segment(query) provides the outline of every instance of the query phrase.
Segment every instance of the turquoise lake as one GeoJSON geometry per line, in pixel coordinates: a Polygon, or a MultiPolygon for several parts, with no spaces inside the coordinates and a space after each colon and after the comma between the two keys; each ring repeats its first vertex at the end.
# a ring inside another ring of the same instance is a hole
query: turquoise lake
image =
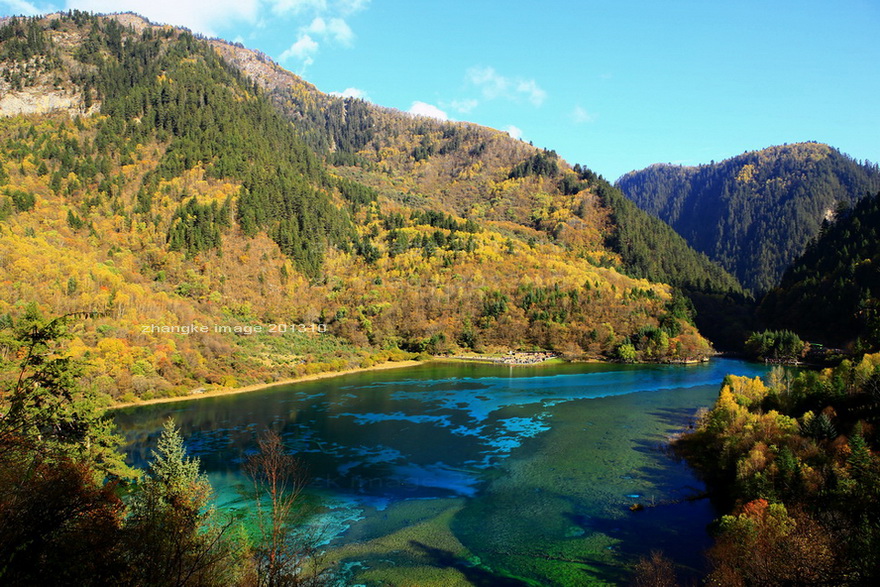
{"type": "Polygon", "coordinates": [[[687,427],[698,408],[712,406],[725,374],[765,375],[767,367],[724,358],[698,365],[555,364],[526,367],[438,361],[401,369],[366,372],[235,395],[131,408],[115,413],[130,463],[145,468],[165,420],[172,416],[180,428],[190,454],[199,458],[215,489],[218,509],[233,512],[249,508],[249,488],[240,468],[244,456],[254,451],[258,433],[273,428],[308,466],[311,494],[324,505],[315,523],[323,527],[328,557],[339,562],[347,585],[612,585],[625,583],[631,566],[642,556],[658,548],[677,563],[683,574],[700,572],[709,538],[705,528],[715,515],[708,500],[685,501],[705,489],[686,465],[668,456],[664,448],[666,437],[687,427]],[[657,505],[638,512],[628,510],[634,502],[657,505]]]}

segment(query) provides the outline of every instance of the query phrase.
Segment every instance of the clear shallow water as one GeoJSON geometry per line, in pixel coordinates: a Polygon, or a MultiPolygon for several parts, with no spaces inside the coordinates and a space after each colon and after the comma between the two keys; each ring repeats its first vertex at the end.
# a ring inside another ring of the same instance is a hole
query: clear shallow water
{"type": "Polygon", "coordinates": [[[254,449],[256,436],[268,427],[274,429],[309,466],[312,493],[327,506],[320,522],[328,527],[330,556],[351,570],[351,583],[547,585],[617,584],[626,579],[626,567],[651,550],[660,548],[685,568],[699,568],[708,538],[704,528],[714,515],[707,500],[660,506],[633,514],[627,507],[634,502],[667,502],[699,493],[703,486],[684,465],[667,457],[660,448],[666,437],[684,427],[699,407],[712,405],[725,374],[764,375],[765,366],[724,359],[688,366],[580,364],[527,367],[456,363],[432,363],[404,369],[371,372],[273,388],[246,394],[126,409],[115,417],[129,444],[126,449],[130,463],[145,467],[166,418],[175,417],[191,454],[199,457],[217,493],[220,509],[248,508],[247,487],[239,469],[244,456],[254,449]]]}

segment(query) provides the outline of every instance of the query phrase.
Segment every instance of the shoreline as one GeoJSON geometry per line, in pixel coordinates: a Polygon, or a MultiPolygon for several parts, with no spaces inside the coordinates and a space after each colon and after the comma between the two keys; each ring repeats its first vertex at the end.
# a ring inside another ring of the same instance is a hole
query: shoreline
{"type": "Polygon", "coordinates": [[[505,354],[499,353],[492,353],[485,355],[474,355],[462,354],[443,357],[446,360],[483,363],[514,366],[532,366],[554,362],[565,362],[561,354],[549,352],[515,352],[511,351],[505,354]]]}
{"type": "MultiPolygon", "coordinates": [[[[614,363],[610,361],[592,358],[588,359],[567,360],[557,357],[533,363],[507,363],[497,359],[501,357],[489,357],[485,358],[465,356],[434,356],[424,360],[387,361],[370,367],[346,369],[341,371],[330,371],[270,382],[231,388],[219,388],[198,393],[191,392],[187,395],[155,398],[130,402],[112,404],[105,409],[109,411],[134,407],[187,401],[245,393],[262,390],[274,387],[326,379],[350,374],[409,367],[430,362],[453,362],[503,365],[513,367],[531,367],[549,364],[558,364],[563,362],[582,363],[614,363]]],[[[683,365],[700,364],[707,360],[693,360],[693,361],[669,363],[683,365]]]]}
{"type": "Polygon", "coordinates": [[[205,398],[226,396],[257,391],[274,387],[331,378],[349,374],[409,367],[430,362],[436,359],[420,360],[389,361],[369,367],[348,369],[340,371],[330,371],[270,382],[254,384],[242,387],[222,388],[206,391],[202,393],[192,393],[180,396],[155,398],[147,400],[114,404],[108,407],[107,411],[134,407],[195,400],[205,398]]]}

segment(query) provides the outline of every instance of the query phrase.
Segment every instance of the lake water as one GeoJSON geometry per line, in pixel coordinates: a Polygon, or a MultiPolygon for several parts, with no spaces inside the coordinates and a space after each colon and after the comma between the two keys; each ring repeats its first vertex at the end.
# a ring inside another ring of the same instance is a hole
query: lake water
{"type": "Polygon", "coordinates": [[[710,542],[705,527],[715,515],[708,500],[674,502],[700,493],[704,487],[685,465],[669,457],[662,448],[668,435],[685,428],[698,408],[712,406],[724,374],[764,375],[766,366],[719,358],[707,364],[682,366],[660,365],[562,364],[531,367],[433,362],[408,368],[360,373],[229,396],[132,408],[116,413],[130,463],[145,468],[165,420],[172,416],[181,430],[190,454],[199,458],[214,487],[220,510],[239,511],[249,508],[248,485],[239,468],[245,455],[254,450],[258,433],[270,427],[281,434],[287,447],[307,463],[311,479],[310,491],[324,506],[318,522],[325,528],[329,557],[340,562],[348,584],[441,585],[615,585],[626,581],[630,565],[654,549],[661,549],[685,571],[703,569],[703,551],[710,542]],[[634,502],[657,505],[636,513],[628,509],[634,502]]]}

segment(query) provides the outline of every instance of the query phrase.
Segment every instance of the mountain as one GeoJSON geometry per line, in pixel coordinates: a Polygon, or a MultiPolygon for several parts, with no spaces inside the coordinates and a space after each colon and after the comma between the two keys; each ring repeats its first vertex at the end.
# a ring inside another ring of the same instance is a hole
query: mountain
{"type": "Polygon", "coordinates": [[[860,163],[826,144],[812,143],[796,143],[746,153],[721,162],[693,167],[658,165],[623,175],[615,184],[640,208],[667,222],[696,249],[704,253],[736,276],[744,286],[759,293],[776,286],[786,267],[805,250],[807,245],[819,232],[823,220],[830,217],[841,203],[850,204],[880,189],[880,169],[876,164],[860,163]]]}
{"type": "Polygon", "coordinates": [[[632,275],[691,289],[722,291],[741,289],[736,279],[688,246],[675,232],[623,199],[601,176],[578,164],[571,168],[553,152],[536,149],[499,131],[467,123],[446,122],[418,117],[355,99],[342,99],[324,94],[297,76],[280,68],[265,55],[215,39],[212,43],[224,58],[260,84],[279,108],[301,128],[305,139],[337,172],[369,184],[390,197],[409,204],[429,197],[432,204],[469,218],[500,222],[517,230],[534,229],[567,247],[589,252],[604,244],[620,255],[623,269],[632,275]]]}
{"type": "Polygon", "coordinates": [[[323,94],[310,84],[283,69],[266,56],[237,45],[215,40],[211,42],[226,60],[257,81],[273,101],[302,131],[306,140],[341,175],[368,184],[391,199],[410,205],[428,202],[448,212],[504,227],[522,238],[548,240],[601,264],[613,264],[629,276],[670,284],[685,291],[697,307],[696,325],[714,341],[730,346],[744,340],[746,332],[731,324],[730,316],[743,317],[739,308],[743,289],[735,278],[689,245],[666,224],[641,211],[592,170],[578,164],[571,168],[552,151],[538,150],[499,131],[465,123],[452,123],[417,117],[360,100],[345,100],[323,94]],[[617,254],[610,257],[601,253],[603,248],[617,254]]]}
{"type": "MultiPolygon", "coordinates": [[[[126,14],[106,17],[76,11],[39,18],[9,19],[0,28],[0,310],[0,371],[8,374],[22,352],[17,335],[53,315],[92,312],[74,326],[69,352],[86,363],[85,384],[117,401],[180,394],[200,385],[234,386],[430,353],[546,348],[577,356],[614,356],[624,347],[627,358],[670,360],[701,356],[710,351],[674,288],[685,277],[639,267],[621,246],[609,246],[625,230],[596,175],[496,130],[465,123],[442,122],[320,92],[259,53],[126,14]]],[[[734,282],[674,238],[669,244],[670,258],[685,258],[701,284],[718,277],[720,290],[734,282]]]]}
{"type": "Polygon", "coordinates": [[[779,286],[770,291],[762,300],[759,310],[761,316],[771,327],[792,329],[810,340],[839,347],[850,346],[861,352],[880,348],[880,237],[880,194],[862,199],[853,207],[839,210],[833,223],[824,223],[819,235],[786,271],[779,286]]]}
{"type": "Polygon", "coordinates": [[[606,234],[606,244],[621,256],[626,269],[630,274],[672,284],[682,291],[694,309],[695,323],[701,333],[709,338],[721,350],[740,350],[744,341],[755,328],[754,299],[744,291],[738,280],[707,257],[688,246],[682,237],[663,221],[646,213],[625,197],[619,190],[598,177],[595,184],[595,190],[600,199],[611,210],[612,228],[606,234]]]}

